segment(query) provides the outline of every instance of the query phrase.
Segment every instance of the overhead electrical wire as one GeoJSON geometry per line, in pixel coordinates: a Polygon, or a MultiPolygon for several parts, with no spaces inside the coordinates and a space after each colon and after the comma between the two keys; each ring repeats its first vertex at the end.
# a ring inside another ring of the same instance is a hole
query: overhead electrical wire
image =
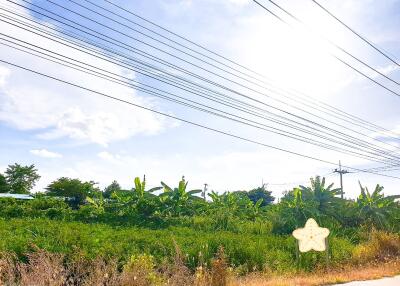
{"type": "MultiPolygon", "coordinates": [[[[362,60],[358,57],[349,52],[344,48],[335,43],[326,37],[322,35],[318,35],[325,40],[330,44],[336,48],[352,58],[366,67],[370,69],[381,76],[395,84],[400,86],[400,83],[396,80],[391,78],[377,69],[373,67],[369,64],[362,60]]],[[[285,9],[274,1],[272,0],[267,0],[277,7],[282,11],[288,15],[299,23],[303,25],[309,29],[312,30],[310,27],[297,17],[291,13],[286,9],[285,9]]]]}
{"type": "MultiPolygon", "coordinates": [[[[242,85],[237,82],[231,80],[226,78],[227,77],[221,77],[224,79],[239,85],[248,89],[252,91],[254,91],[260,94],[260,92],[242,85]]],[[[49,12],[53,14],[52,12],[39,6],[32,4],[35,6],[41,9],[49,12]]],[[[19,4],[9,0],[8,1],[20,6],[22,6],[22,5],[19,4]]],[[[311,106],[310,104],[306,105],[311,108],[315,109],[315,106],[311,106]]],[[[59,6],[60,7],[64,7],[62,6],[60,5],[55,3],[55,5],[59,6]]],[[[373,124],[369,123],[370,126],[374,126],[374,128],[376,128],[373,124]]],[[[63,8],[73,12],[71,9],[63,8]]],[[[65,17],[62,17],[58,15],[56,16],[66,19],[65,17]]],[[[47,0],[48,1],[52,3],[54,3],[53,1],[47,0]]],[[[28,8],[25,6],[22,7],[24,7],[31,10],[33,9],[28,8]]],[[[82,16],[81,14],[75,13],[78,15],[82,16]]],[[[68,19],[67,19],[68,21],[72,22],[74,22],[68,19]]],[[[384,131],[387,132],[391,132],[388,130],[384,131]]],[[[38,13],[35,9],[34,12],[38,13]]],[[[398,139],[400,138],[396,137],[397,140],[400,140],[398,139]]],[[[50,16],[46,15],[44,16],[48,17],[50,16]]],[[[87,19],[89,18],[84,16],[82,17],[85,17],[87,19]]],[[[281,102],[283,101],[279,100],[277,101],[281,102]]],[[[364,127],[365,129],[365,125],[360,127],[364,127]]],[[[218,75],[216,75],[220,77],[222,76],[218,75]]],[[[273,98],[272,98],[273,100],[277,100],[273,98]]],[[[26,2],[28,1],[22,0],[26,2]]],[[[271,98],[269,95],[268,97],[271,98]]],[[[41,13],[39,13],[39,14],[43,14],[41,13]]],[[[214,73],[213,73],[214,75],[216,74],[214,73]]],[[[263,94],[264,96],[266,95],[264,94],[263,94]]],[[[295,101],[297,100],[295,99],[294,99],[295,101]]],[[[304,104],[304,103],[305,102],[301,103],[304,104]]],[[[329,111],[332,112],[332,110],[329,111]]],[[[380,131],[382,131],[381,128],[380,131]]],[[[355,124],[358,125],[360,124],[355,124]]],[[[141,42],[143,42],[142,40],[141,42]]],[[[98,24],[98,21],[97,22],[98,24]]],[[[125,33],[124,34],[125,36],[125,33]]],[[[335,115],[336,117],[336,114],[335,115]]],[[[343,121],[343,118],[342,119],[343,121]]],[[[354,122],[353,123],[354,125],[354,122]]]]}
{"type": "Polygon", "coordinates": [[[315,0],[310,0],[318,6],[329,15],[349,30],[359,38],[366,43],[376,51],[393,63],[398,66],[400,66],[400,64],[391,56],[387,53],[381,49],[375,44],[364,36],[360,34],[360,33],[356,31],[343,21],[336,16],[325,7],[317,1],[315,0]]]}
{"type": "MultiPolygon", "coordinates": [[[[155,27],[192,45],[218,57],[236,65],[248,71],[258,75],[263,78],[269,80],[266,76],[259,73],[228,58],[205,47],[197,43],[162,26],[141,16],[136,13],[117,4],[112,1],[108,0],[102,0],[115,8],[116,8],[155,27]]],[[[332,110],[354,120],[370,125],[379,130],[383,130],[388,132],[392,132],[391,131],[353,115],[328,104],[321,102],[316,99],[297,91],[291,91],[297,93],[298,96],[302,96],[306,101],[312,100],[312,104],[322,105],[321,107],[327,110],[332,110]]],[[[154,33],[159,34],[153,30],[145,27],[143,28],[154,33]]],[[[95,6],[100,6],[88,0],[84,0],[95,6]]],[[[142,27],[144,25],[140,25],[136,22],[129,21],[134,24],[142,27]]],[[[394,135],[398,138],[398,133],[394,135]]],[[[126,16],[122,18],[127,19],[126,16]]]]}
{"type": "MultiPolygon", "coordinates": [[[[279,129],[255,122],[239,116],[224,112],[227,115],[221,114],[220,110],[207,106],[204,107],[215,111],[212,111],[189,104],[188,104],[183,101],[193,102],[193,101],[185,99],[181,97],[174,95],[173,96],[183,99],[185,101],[178,100],[172,98],[153,91],[136,86],[122,81],[114,78],[114,79],[104,75],[86,69],[82,67],[78,68],[74,67],[75,65],[61,63],[56,60],[51,60],[43,56],[42,58],[67,67],[113,82],[122,85],[133,88],[139,91],[144,92],[157,97],[168,100],[193,109],[207,113],[242,124],[259,129],[270,132],[293,139],[307,143],[330,150],[338,151],[347,154],[357,157],[377,162],[382,162],[378,160],[372,159],[372,157],[363,155],[359,153],[351,152],[345,149],[326,144],[322,144],[315,140],[311,141],[306,138],[299,137],[295,134],[287,132],[285,133],[279,132],[279,129]],[[216,111],[220,113],[213,112],[216,111]],[[239,120],[241,119],[246,121],[239,120]],[[251,123],[245,122],[247,121],[251,123]],[[263,127],[257,126],[259,125],[263,127]]],[[[27,51],[16,48],[13,46],[0,42],[0,44],[25,52],[27,51]]],[[[42,57],[33,53],[29,53],[35,56],[42,57]]],[[[205,105],[195,102],[196,104],[204,106],[205,105]]],[[[163,91],[166,93],[171,94],[171,93],[163,91]]],[[[2,37],[0,40],[4,40],[2,37]]]]}
{"type": "MultiPolygon", "coordinates": [[[[176,95],[174,95],[168,92],[162,91],[163,92],[178,98],[181,100],[172,99],[168,96],[162,95],[157,92],[161,90],[138,82],[135,80],[109,72],[108,73],[118,76],[126,80],[135,82],[136,85],[129,84],[125,81],[122,81],[103,73],[100,73],[87,68],[88,67],[95,67],[90,64],[66,57],[52,51],[52,53],[83,64],[83,66],[79,66],[76,68],[77,64],[71,64],[62,59],[56,58],[54,56],[46,54],[45,55],[57,60],[56,61],[45,58],[44,59],[84,72],[113,82],[137,89],[140,91],[144,91],[158,97],[195,109],[205,112],[246,125],[267,131],[283,136],[300,141],[312,144],[323,148],[337,151],[341,151],[347,154],[354,155],[358,157],[371,160],[371,157],[355,152],[350,152],[346,149],[336,147],[328,144],[320,143],[317,141],[311,141],[305,138],[295,137],[298,135],[288,132],[284,133],[280,132],[282,130],[241,117],[234,114],[225,112],[176,95]],[[137,86],[136,83],[157,90],[156,92],[137,86]],[[187,101],[202,106],[201,108],[185,103],[179,100],[187,101]],[[204,109],[204,107],[213,110],[212,112],[204,109]],[[216,111],[224,114],[223,115],[215,113],[216,111]],[[248,121],[244,123],[242,120],[248,121]],[[57,62],[62,61],[63,63],[57,62]]],[[[43,54],[44,53],[8,40],[0,37],[0,40],[6,41],[23,47],[23,48],[43,54]]],[[[26,52],[25,51],[3,43],[2,44],[26,52]]],[[[41,56],[28,52],[29,54],[44,58],[41,56]]],[[[98,68],[97,69],[107,72],[106,70],[98,68]]],[[[376,160],[372,159],[372,161],[381,162],[376,160]]],[[[41,48],[48,52],[49,50],[41,48]]],[[[4,35],[1,32],[0,35],[4,35]]],[[[9,37],[15,39],[13,37],[9,37]]],[[[36,47],[35,45],[31,45],[36,47]]]]}
{"type": "MultiPolygon", "coordinates": [[[[388,80],[400,86],[400,82],[391,78],[357,57],[332,41],[325,37],[326,36],[318,35],[322,38],[336,48],[352,58],[366,67],[388,80]]],[[[374,79],[370,76],[355,67],[336,55],[330,52],[326,52],[329,54],[340,62],[356,72],[369,80],[393,94],[400,97],[400,93],[390,88],[374,79]]],[[[310,29],[304,22],[285,9],[275,2],[271,0],[267,0],[297,22],[310,29]]],[[[277,17],[275,13],[271,14],[282,22],[289,26],[293,29],[292,25],[285,20],[281,17],[277,17]]],[[[271,10],[266,7],[256,0],[252,0],[257,4],[265,10],[270,13],[271,10]]]]}
{"type": "MultiPolygon", "coordinates": [[[[67,0],[91,12],[101,16],[120,25],[152,39],[162,44],[175,49],[181,52],[205,63],[211,66],[216,67],[215,65],[201,59],[197,57],[187,53],[183,51],[156,39],[127,25],[115,20],[108,16],[93,10],[73,0],[67,0]]],[[[59,7],[60,7],[85,19],[96,22],[96,23],[101,24],[101,23],[83,15],[56,3],[50,0],[45,0],[59,7]]],[[[102,8],[104,10],[115,15],[118,15],[109,10],[103,8],[99,5],[97,5],[90,1],[84,0],[86,2],[90,3],[96,7],[102,8]]],[[[239,78],[245,80],[243,77],[234,74],[224,69],[218,68],[222,71],[226,72],[239,78]]],[[[238,72],[242,75],[245,75],[253,79],[258,80],[254,77],[247,74],[241,72],[236,69],[233,69],[238,72]]],[[[383,76],[386,76],[377,70],[370,66],[368,66],[365,62],[361,62],[365,65],[377,72],[383,76]]],[[[254,82],[250,81],[250,83],[255,84],[260,87],[263,87],[258,84],[254,82]]],[[[360,60],[352,55],[351,56],[360,61],[360,60]]],[[[348,67],[354,69],[353,65],[348,67]]],[[[342,62],[346,65],[349,64],[346,62],[342,62]]],[[[347,51],[343,51],[350,55],[347,51]]],[[[115,29],[108,28],[110,29],[115,31],[115,29]]],[[[216,61],[220,64],[222,62],[216,61]]],[[[230,68],[230,66],[226,66],[230,68]]],[[[237,84],[237,82],[233,82],[237,84]]],[[[387,79],[391,80],[390,78],[387,79]]],[[[399,84],[398,82],[395,83],[399,84]]]]}
{"type": "MultiPolygon", "coordinates": [[[[347,128],[345,126],[339,125],[340,126],[344,128],[347,128]]],[[[358,133],[360,133],[354,130],[351,131],[358,133]]],[[[324,120],[324,118],[320,118],[322,117],[319,118],[324,120]]],[[[328,121],[329,122],[333,123],[334,122],[328,121]]],[[[326,118],[325,120],[327,121],[326,118]]],[[[391,144],[386,144],[389,145],[391,144]]],[[[363,135],[365,135],[364,133],[363,135]]],[[[315,116],[315,115],[314,114],[314,116],[315,116]]],[[[379,141],[379,140],[378,139],[378,141],[379,141]]]]}
{"type": "MultiPolygon", "coordinates": [[[[233,91],[233,92],[238,93],[234,91],[233,91]]],[[[229,90],[231,91],[233,90],[229,90]]],[[[328,122],[330,122],[329,120],[328,122]]],[[[12,1],[11,0],[11,2],[12,2],[12,1]]],[[[34,9],[34,11],[35,11],[35,10],[34,9]]],[[[36,12],[37,12],[37,11],[36,10],[36,12]]],[[[64,18],[65,18],[65,17],[64,16],[64,18]]],[[[64,24],[65,24],[65,23],[64,22],[64,24]]],[[[75,26],[75,28],[76,28],[76,27],[75,26]]],[[[104,39],[103,38],[103,40],[104,40],[104,39]]],[[[241,93],[241,95],[242,95],[242,94],[241,93]]]]}
{"type": "MultiPolygon", "coordinates": [[[[234,70],[253,79],[259,80],[261,83],[268,84],[264,81],[256,78],[248,74],[242,72],[211,57],[180,43],[169,38],[155,31],[144,26],[139,23],[112,11],[93,2],[89,0],[82,0],[110,14],[114,15],[131,23],[135,25],[167,40],[191,51],[207,58],[215,61],[218,63],[234,70]]],[[[97,12],[79,3],[74,0],[67,0],[85,9],[102,16],[103,17],[112,21],[135,31],[137,31],[136,29],[132,29],[129,25],[126,25],[118,21],[116,21],[110,17],[103,14],[97,12]]],[[[196,44],[191,41],[181,37],[157,25],[150,21],[148,21],[142,17],[140,17],[136,14],[130,13],[139,18],[154,25],[175,35],[197,46],[196,44]]],[[[256,72],[253,71],[222,56],[218,54],[213,53],[213,54],[239,66],[258,75],[265,79],[265,77],[256,72]]],[[[105,0],[107,2],[120,9],[129,13],[128,10],[121,7],[110,2],[105,0]]],[[[139,32],[141,34],[147,36],[146,34],[139,32]]],[[[208,48],[206,50],[212,53],[208,48]]],[[[315,101],[311,103],[315,105],[315,101]]],[[[306,106],[311,107],[310,104],[306,106]]],[[[302,104],[306,104],[303,101],[302,104]]],[[[153,37],[150,38],[154,39],[153,37]]],[[[199,46],[204,49],[203,47],[199,46]]]]}
{"type": "MultiPolygon", "coordinates": [[[[286,183],[266,183],[266,185],[276,186],[280,186],[297,185],[301,185],[299,186],[306,184],[310,182],[311,181],[301,180],[303,181],[298,181],[286,183]]],[[[331,170],[330,172],[319,176],[319,177],[324,178],[326,178],[330,176],[330,175],[334,173],[331,170]]]]}
{"type": "MultiPolygon", "coordinates": [[[[246,70],[259,76],[263,78],[265,78],[265,76],[259,73],[224,56],[211,50],[208,48],[193,41],[159,25],[158,24],[143,17],[111,1],[107,0],[102,0],[105,2],[117,8],[122,11],[123,11],[140,19],[160,29],[189,43],[203,50],[212,54],[233,64],[246,70]]],[[[99,6],[94,3],[95,2],[90,1],[86,1],[86,2],[90,2],[92,5],[99,6]]],[[[148,30],[154,32],[153,30],[145,28],[148,30]]]]}
{"type": "Polygon", "coordinates": [[[12,2],[12,1],[11,0],[11,2],[12,2]]]}
{"type": "MultiPolygon", "coordinates": [[[[250,139],[231,133],[217,129],[175,116],[173,115],[156,110],[119,98],[110,95],[103,92],[97,91],[72,82],[65,80],[19,65],[6,60],[0,59],[0,62],[21,69],[59,82],[82,90],[105,97],[132,106],[145,110],[189,124],[195,126],[227,136],[251,143],[255,144],[294,155],[306,158],[325,163],[332,165],[336,165],[338,164],[328,161],[319,158],[306,155],[274,146],[250,139]]],[[[343,167],[357,171],[368,173],[391,178],[400,179],[400,177],[377,173],[356,168],[348,166],[343,166],[343,167]]]]}

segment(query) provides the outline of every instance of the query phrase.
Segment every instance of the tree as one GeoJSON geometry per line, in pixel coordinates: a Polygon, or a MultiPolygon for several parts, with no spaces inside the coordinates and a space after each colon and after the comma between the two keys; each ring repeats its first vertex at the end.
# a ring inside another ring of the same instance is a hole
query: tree
{"type": "Polygon", "coordinates": [[[272,195],[272,192],[267,190],[265,186],[265,185],[262,186],[252,190],[247,193],[246,194],[249,199],[255,204],[261,199],[263,201],[258,205],[261,207],[267,206],[268,205],[272,203],[275,199],[272,195]]]}
{"type": "Polygon", "coordinates": [[[286,193],[281,200],[281,203],[275,205],[273,209],[274,231],[278,233],[290,233],[296,228],[303,225],[308,218],[314,218],[320,223],[335,225],[339,224],[340,211],[345,202],[345,201],[336,196],[340,194],[340,189],[333,189],[333,184],[326,186],[325,183],[325,178],[316,177],[310,179],[311,183],[310,187],[301,186],[286,193]]]}
{"type": "Polygon", "coordinates": [[[52,182],[46,189],[47,191],[47,195],[51,196],[64,197],[69,204],[74,208],[78,208],[79,206],[83,204],[88,196],[93,196],[94,194],[99,192],[99,188],[95,187],[96,183],[92,181],[86,182],[82,182],[78,179],[74,179],[63,177],[57,180],[52,182]]]}
{"type": "Polygon", "coordinates": [[[115,179],[110,185],[105,188],[103,193],[105,198],[110,198],[113,193],[116,192],[120,191],[122,190],[120,185],[119,184],[115,179]]]}
{"type": "Polygon", "coordinates": [[[160,183],[164,188],[164,193],[160,195],[160,199],[165,203],[167,213],[173,216],[178,216],[186,214],[192,209],[188,206],[195,200],[200,199],[200,198],[194,195],[201,192],[201,190],[193,190],[187,191],[187,186],[188,182],[184,180],[186,179],[182,175],[182,180],[179,182],[178,187],[173,189],[163,182],[160,183]]]}
{"type": "Polygon", "coordinates": [[[0,193],[8,193],[10,190],[9,184],[7,183],[6,178],[3,174],[0,174],[0,193]]]}
{"type": "Polygon", "coordinates": [[[135,187],[131,189],[133,190],[135,194],[138,199],[144,199],[144,198],[149,196],[153,194],[152,193],[163,188],[164,187],[155,187],[150,189],[146,191],[146,177],[144,176],[142,181],[141,182],[139,177],[136,177],[134,180],[135,187]]]}
{"type": "Polygon", "coordinates": [[[36,182],[40,179],[40,175],[39,175],[37,170],[33,164],[29,166],[22,166],[16,163],[12,165],[9,165],[5,173],[6,175],[6,180],[10,188],[10,193],[19,194],[29,194],[31,189],[35,186],[36,182]]]}
{"type": "Polygon", "coordinates": [[[383,186],[377,185],[371,195],[367,187],[363,187],[359,181],[361,193],[356,202],[356,206],[358,211],[359,216],[368,224],[380,228],[387,228],[388,225],[391,218],[395,217],[399,209],[399,203],[395,201],[395,200],[400,198],[400,195],[386,196],[386,198],[382,192],[383,190],[383,186]]]}
{"type": "Polygon", "coordinates": [[[341,189],[337,188],[333,189],[333,183],[325,187],[325,177],[321,180],[320,176],[316,176],[315,179],[313,178],[310,179],[311,183],[310,187],[299,186],[302,192],[302,197],[304,201],[311,201],[315,203],[318,210],[320,214],[329,215],[335,216],[337,208],[340,203],[345,201],[337,197],[340,193],[341,189]]]}

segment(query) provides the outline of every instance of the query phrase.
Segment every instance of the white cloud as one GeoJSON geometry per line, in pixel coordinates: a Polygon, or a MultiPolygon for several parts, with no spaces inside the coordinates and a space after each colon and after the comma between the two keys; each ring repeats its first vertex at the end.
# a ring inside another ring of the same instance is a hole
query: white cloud
{"type": "Polygon", "coordinates": [[[0,66],[0,88],[5,85],[7,77],[9,76],[10,72],[11,71],[7,68],[2,66],[0,66]]]}
{"type": "MultiPolygon", "coordinates": [[[[0,64],[0,121],[21,130],[34,130],[39,138],[48,140],[66,137],[85,143],[94,143],[105,145],[111,142],[126,139],[141,134],[146,135],[158,133],[165,128],[165,120],[149,112],[108,99],[98,95],[65,85],[13,68],[0,64]]],[[[139,96],[133,89],[113,83],[39,59],[0,45],[0,53],[3,58],[8,58],[13,62],[72,82],[142,106],[155,108],[153,99],[139,96]]],[[[135,78],[135,74],[131,71],[120,67],[101,59],[91,56],[24,31],[1,22],[0,29],[15,37],[35,44],[101,68],[115,74],[130,78],[135,78]]]]}
{"type": "Polygon", "coordinates": [[[49,151],[45,149],[32,149],[34,150],[30,150],[30,154],[31,153],[37,156],[45,158],[62,158],[62,155],[58,153],[49,151]]]}
{"type": "Polygon", "coordinates": [[[104,160],[113,161],[121,159],[121,156],[117,154],[118,155],[115,155],[111,153],[106,151],[102,151],[97,154],[98,157],[104,160]]]}
{"type": "Polygon", "coordinates": [[[390,64],[392,65],[383,66],[385,67],[378,68],[378,72],[379,71],[385,75],[388,75],[395,71],[399,70],[399,66],[398,66],[394,64],[390,64]]]}
{"type": "Polygon", "coordinates": [[[236,5],[243,6],[248,4],[252,2],[249,0],[229,0],[228,2],[232,3],[236,5]]]}
{"type": "MultiPolygon", "coordinates": [[[[290,155],[280,152],[272,152],[260,149],[260,150],[237,152],[227,152],[223,154],[212,154],[203,156],[190,154],[166,154],[157,156],[140,154],[134,155],[121,152],[103,151],[97,154],[100,161],[92,158],[73,162],[69,165],[57,170],[43,170],[46,175],[39,184],[37,190],[59,176],[79,177],[83,180],[93,180],[100,183],[100,187],[105,187],[115,179],[125,188],[132,188],[133,178],[145,174],[148,181],[148,186],[158,186],[161,180],[172,186],[178,182],[183,174],[189,182],[189,188],[193,189],[202,188],[205,182],[209,184],[209,190],[213,190],[218,192],[242,190],[247,190],[259,186],[262,182],[267,183],[275,196],[280,197],[283,191],[293,188],[301,184],[308,185],[310,177],[317,175],[328,175],[327,182],[339,186],[339,177],[332,173],[334,166],[290,155]]],[[[364,184],[372,185],[378,182],[382,182],[382,178],[360,173],[354,173],[344,176],[346,196],[354,198],[359,194],[358,179],[364,184]]],[[[360,166],[356,160],[350,161],[343,158],[342,163],[353,166],[360,166]]],[[[387,195],[398,191],[389,184],[384,184],[387,188],[387,195]]],[[[336,157],[332,153],[329,161],[335,161],[336,157]]],[[[327,158],[327,153],[320,153],[321,157],[327,158]]]]}
{"type": "MultiPolygon", "coordinates": [[[[383,138],[388,139],[388,141],[400,139],[400,125],[397,125],[397,126],[391,129],[386,131],[376,132],[371,135],[372,137],[377,138],[383,138]]],[[[394,143],[395,143],[397,146],[398,142],[390,142],[391,144],[394,143]]]]}

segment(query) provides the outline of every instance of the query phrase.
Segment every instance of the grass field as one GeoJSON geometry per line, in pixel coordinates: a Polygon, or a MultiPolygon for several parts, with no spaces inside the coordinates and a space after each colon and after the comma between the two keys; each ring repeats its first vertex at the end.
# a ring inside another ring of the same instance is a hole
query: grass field
{"type": "MultiPolygon", "coordinates": [[[[325,254],[314,252],[302,254],[300,264],[296,264],[295,242],[292,236],[268,234],[248,234],[219,231],[210,232],[191,229],[187,227],[171,227],[155,230],[133,227],[114,227],[103,224],[90,224],[78,222],[68,222],[45,219],[0,219],[0,251],[5,258],[8,254],[16,255],[16,260],[22,263],[31,263],[32,256],[43,251],[49,255],[62,255],[61,265],[71,265],[81,260],[96,264],[99,260],[113,263],[116,273],[127,273],[122,270],[127,269],[127,265],[133,265],[133,273],[139,271],[134,267],[145,268],[151,265],[147,271],[163,277],[165,265],[181,265],[178,271],[189,277],[199,277],[199,265],[211,278],[215,264],[219,261],[218,248],[223,247],[223,270],[219,269],[226,279],[226,283],[233,285],[319,285],[330,282],[343,282],[360,278],[377,277],[400,272],[399,264],[394,262],[400,253],[400,239],[398,235],[376,232],[374,237],[357,245],[344,237],[330,237],[330,269],[326,269],[325,254]],[[372,263],[377,271],[359,270],[372,263]],[[299,284],[290,284],[294,281],[304,281],[299,284]],[[176,262],[177,254],[181,262],[176,262]]],[[[131,284],[134,285],[158,285],[153,281],[148,284],[131,284]]],[[[42,255],[39,259],[52,259],[42,255]]]]}

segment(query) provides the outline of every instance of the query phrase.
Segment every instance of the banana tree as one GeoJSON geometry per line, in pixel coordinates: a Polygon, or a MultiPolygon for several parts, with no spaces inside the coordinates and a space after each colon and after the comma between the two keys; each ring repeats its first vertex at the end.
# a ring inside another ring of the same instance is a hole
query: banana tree
{"type": "Polygon", "coordinates": [[[161,187],[155,187],[150,189],[146,191],[146,179],[145,174],[142,181],[141,181],[139,177],[136,177],[134,180],[135,187],[131,189],[134,192],[135,196],[139,201],[148,197],[154,197],[153,191],[154,192],[163,188],[161,187]]]}
{"type": "Polygon", "coordinates": [[[197,200],[201,200],[201,198],[195,195],[202,191],[198,189],[187,191],[187,187],[188,183],[183,176],[181,180],[176,188],[172,188],[162,181],[161,184],[165,190],[159,197],[161,201],[165,206],[165,211],[168,215],[175,216],[179,216],[190,212],[190,205],[193,201],[197,200]]]}
{"type": "Polygon", "coordinates": [[[339,188],[333,188],[333,183],[327,186],[326,187],[325,181],[325,177],[321,180],[320,176],[316,176],[315,179],[313,178],[310,179],[311,185],[310,187],[299,186],[302,192],[302,196],[303,200],[315,203],[319,213],[323,215],[335,216],[337,208],[343,201],[341,198],[337,197],[340,193],[341,189],[339,188]]]}
{"type": "Polygon", "coordinates": [[[148,217],[152,215],[157,209],[158,205],[156,197],[153,193],[158,190],[162,189],[162,187],[157,187],[146,190],[146,177],[144,176],[142,181],[138,176],[134,180],[134,186],[130,191],[114,192],[111,197],[111,199],[115,200],[114,207],[115,211],[123,215],[129,214],[132,215],[136,215],[148,217]]]}
{"type": "Polygon", "coordinates": [[[400,206],[396,199],[400,199],[400,195],[384,196],[383,192],[383,186],[376,185],[375,189],[371,194],[367,187],[363,187],[359,181],[361,192],[356,202],[356,207],[358,211],[359,216],[368,224],[380,228],[387,228],[389,224],[390,219],[395,217],[399,210],[400,206]]]}
{"type": "Polygon", "coordinates": [[[248,202],[247,207],[248,217],[252,220],[254,221],[261,216],[262,210],[262,208],[263,198],[260,198],[257,202],[253,203],[252,201],[248,202]]]}

